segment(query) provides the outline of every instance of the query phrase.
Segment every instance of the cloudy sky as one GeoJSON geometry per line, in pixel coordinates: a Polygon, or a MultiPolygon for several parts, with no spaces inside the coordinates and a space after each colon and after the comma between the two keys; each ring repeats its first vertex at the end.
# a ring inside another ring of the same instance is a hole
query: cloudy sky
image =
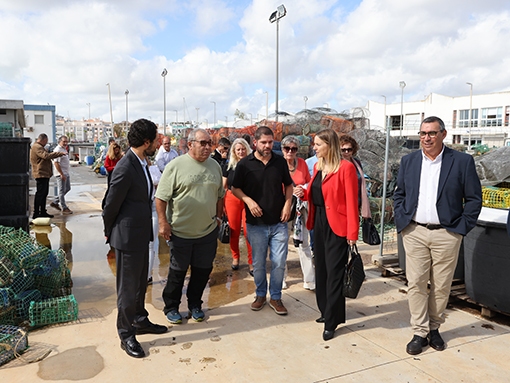
{"type": "Polygon", "coordinates": [[[507,0],[208,0],[0,0],[0,24],[3,36],[0,51],[0,99],[21,99],[27,104],[55,104],[58,114],[75,119],[88,118],[90,104],[90,116],[110,120],[107,82],[110,86],[114,121],[124,121],[126,113],[125,89],[129,90],[129,120],[145,117],[163,123],[163,68],[167,68],[166,86],[167,122],[185,119],[198,120],[213,123],[215,102],[218,120],[233,120],[236,109],[253,116],[266,116],[266,90],[269,101],[269,113],[275,109],[276,25],[269,22],[269,16],[283,1],[288,13],[280,22],[280,110],[295,113],[305,108],[304,97],[308,97],[307,108],[328,106],[339,111],[366,105],[368,100],[381,101],[384,94],[389,103],[400,103],[399,81],[406,81],[405,101],[419,100],[431,92],[454,96],[469,95],[468,81],[473,83],[473,94],[510,90],[510,4],[507,0]]]}

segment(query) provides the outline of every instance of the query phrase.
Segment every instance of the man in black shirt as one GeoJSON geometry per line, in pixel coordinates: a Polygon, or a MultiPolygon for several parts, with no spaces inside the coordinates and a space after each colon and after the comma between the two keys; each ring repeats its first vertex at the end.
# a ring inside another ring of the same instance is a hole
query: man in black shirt
{"type": "Polygon", "coordinates": [[[254,278],[256,286],[256,298],[250,308],[255,311],[262,309],[266,302],[267,289],[266,264],[267,253],[270,249],[269,255],[272,265],[269,284],[270,300],[269,304],[278,315],[287,315],[287,310],[281,301],[281,292],[288,249],[288,231],[287,222],[290,216],[293,187],[287,163],[284,158],[276,154],[272,150],[274,139],[274,133],[266,126],[258,128],[255,134],[255,151],[243,159],[237,164],[232,187],[233,194],[245,203],[248,237],[253,253],[254,278]]]}

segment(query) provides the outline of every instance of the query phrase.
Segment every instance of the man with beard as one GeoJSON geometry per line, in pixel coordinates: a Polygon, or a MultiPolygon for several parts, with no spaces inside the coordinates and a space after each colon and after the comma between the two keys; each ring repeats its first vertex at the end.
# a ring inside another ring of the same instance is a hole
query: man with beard
{"type": "Polygon", "coordinates": [[[148,318],[148,313],[144,306],[144,302],[147,285],[147,280],[149,253],[149,242],[153,239],[152,228],[152,212],[151,199],[153,185],[147,165],[147,157],[155,154],[155,140],[157,133],[157,127],[152,121],[141,119],[134,122],[129,129],[128,138],[130,148],[118,163],[112,175],[103,211],[104,231],[107,242],[115,249],[116,259],[116,269],[117,305],[118,309],[117,324],[118,333],[121,340],[121,347],[130,357],[141,358],[146,354],[135,336],[148,333],[161,334],[167,331],[167,327],[151,323],[148,318]]]}
{"type": "Polygon", "coordinates": [[[164,312],[169,322],[173,324],[182,324],[182,317],[179,310],[184,282],[189,267],[191,271],[187,292],[188,317],[197,322],[202,322],[205,316],[202,310],[202,296],[212,270],[217,247],[218,228],[223,211],[223,199],[225,191],[222,184],[222,171],[217,162],[211,158],[212,143],[210,135],[204,129],[193,129],[187,138],[188,152],[171,161],[165,168],[158,186],[155,198],[159,224],[159,233],[168,241],[172,241],[168,280],[163,292],[164,312]]]}
{"type": "Polygon", "coordinates": [[[269,306],[279,315],[287,315],[287,310],[281,301],[281,293],[288,250],[288,231],[287,222],[290,216],[293,189],[293,185],[286,160],[272,151],[274,139],[274,135],[271,129],[264,126],[258,128],[255,134],[255,151],[243,159],[237,164],[231,192],[245,203],[248,239],[252,247],[254,278],[256,286],[256,298],[250,308],[255,311],[261,310],[266,302],[267,289],[266,260],[269,248],[269,254],[272,266],[269,285],[270,299],[269,306]]]}

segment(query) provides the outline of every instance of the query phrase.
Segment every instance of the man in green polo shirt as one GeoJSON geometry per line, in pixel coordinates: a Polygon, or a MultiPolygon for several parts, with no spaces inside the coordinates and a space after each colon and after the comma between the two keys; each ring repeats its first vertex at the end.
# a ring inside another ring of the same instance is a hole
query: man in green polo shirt
{"type": "Polygon", "coordinates": [[[172,243],[168,281],[163,292],[164,312],[169,322],[175,324],[182,323],[182,317],[179,311],[183,286],[187,270],[191,265],[191,273],[187,293],[189,316],[199,323],[204,319],[201,299],[212,269],[212,264],[216,254],[218,229],[222,215],[224,190],[222,186],[222,171],[217,162],[211,158],[212,142],[208,133],[202,129],[194,129],[188,136],[188,154],[177,157],[166,166],[159,183],[155,198],[159,224],[159,234],[172,243]]]}

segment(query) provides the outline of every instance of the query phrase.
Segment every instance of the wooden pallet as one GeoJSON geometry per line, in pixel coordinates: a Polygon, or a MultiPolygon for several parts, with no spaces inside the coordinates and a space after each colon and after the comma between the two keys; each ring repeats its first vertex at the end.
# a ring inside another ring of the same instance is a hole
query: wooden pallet
{"type": "Polygon", "coordinates": [[[490,308],[482,304],[475,301],[468,296],[466,292],[465,284],[461,283],[463,284],[453,285],[450,294],[450,304],[458,300],[464,301],[476,306],[480,308],[481,315],[486,318],[494,318],[498,313],[506,316],[510,316],[510,313],[503,312],[495,309],[494,308],[490,308]]]}

